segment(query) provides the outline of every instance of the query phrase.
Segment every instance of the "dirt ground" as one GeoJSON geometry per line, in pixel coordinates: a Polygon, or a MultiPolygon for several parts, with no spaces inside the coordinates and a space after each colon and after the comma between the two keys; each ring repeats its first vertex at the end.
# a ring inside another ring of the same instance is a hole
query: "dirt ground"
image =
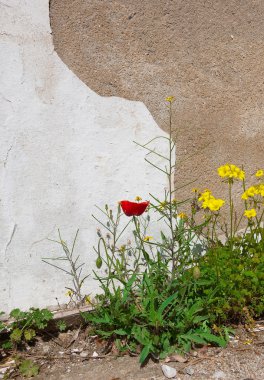
{"type": "MultiPolygon", "coordinates": [[[[87,338],[86,333],[75,330],[60,334],[53,339],[39,338],[35,345],[27,348],[25,356],[36,362],[40,365],[40,372],[35,380],[73,380],[77,379],[92,380],[166,380],[160,367],[164,362],[155,363],[151,360],[141,369],[137,357],[125,356],[118,356],[116,352],[105,354],[106,348],[105,343],[99,341],[97,337],[87,338]]],[[[165,364],[177,369],[176,380],[213,380],[217,379],[234,380],[264,380],[264,323],[259,323],[251,333],[241,327],[237,328],[236,335],[232,337],[227,348],[209,347],[196,348],[185,358],[186,362],[169,362],[165,364]]],[[[17,380],[23,378],[16,375],[17,380]]]]}

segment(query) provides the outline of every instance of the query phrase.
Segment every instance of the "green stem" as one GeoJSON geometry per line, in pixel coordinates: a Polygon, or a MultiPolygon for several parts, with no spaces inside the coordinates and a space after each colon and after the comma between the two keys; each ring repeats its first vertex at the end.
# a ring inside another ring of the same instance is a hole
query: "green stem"
{"type": "Polygon", "coordinates": [[[232,180],[229,180],[229,196],[230,214],[230,247],[232,251],[233,249],[233,208],[232,191],[232,180]]]}
{"type": "Polygon", "coordinates": [[[169,190],[169,224],[171,234],[171,238],[170,247],[172,263],[172,278],[174,278],[177,265],[177,260],[175,256],[174,248],[175,242],[175,233],[173,223],[173,203],[172,205],[173,197],[173,193],[174,169],[175,165],[172,161],[173,157],[172,153],[174,148],[174,144],[172,140],[172,103],[170,103],[169,108],[169,170],[168,172],[169,190]]]}

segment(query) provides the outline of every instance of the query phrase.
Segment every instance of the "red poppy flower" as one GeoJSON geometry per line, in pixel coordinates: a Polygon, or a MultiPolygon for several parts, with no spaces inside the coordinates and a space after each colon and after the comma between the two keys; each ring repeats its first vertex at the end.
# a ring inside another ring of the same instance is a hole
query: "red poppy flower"
{"type": "Polygon", "coordinates": [[[126,200],[122,200],[124,201],[120,201],[120,204],[122,209],[126,216],[138,216],[142,215],[148,206],[149,205],[149,201],[141,202],[133,202],[126,200]]]}

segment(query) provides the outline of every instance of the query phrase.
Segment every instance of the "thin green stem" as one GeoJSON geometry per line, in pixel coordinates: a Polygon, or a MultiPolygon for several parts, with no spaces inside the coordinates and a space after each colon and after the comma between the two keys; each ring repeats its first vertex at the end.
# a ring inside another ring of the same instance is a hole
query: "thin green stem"
{"type": "Polygon", "coordinates": [[[228,183],[229,185],[229,197],[230,215],[230,247],[232,251],[233,249],[233,207],[232,190],[232,179],[230,179],[228,183]]]}

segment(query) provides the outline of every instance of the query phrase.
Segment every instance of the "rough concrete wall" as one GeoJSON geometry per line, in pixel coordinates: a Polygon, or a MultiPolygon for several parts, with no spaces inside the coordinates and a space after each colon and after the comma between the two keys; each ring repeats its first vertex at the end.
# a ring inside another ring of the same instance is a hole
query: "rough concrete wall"
{"type": "Polygon", "coordinates": [[[198,178],[197,185],[210,187],[219,195],[218,186],[212,173],[221,164],[231,162],[240,165],[244,164],[249,173],[264,165],[264,116],[264,0],[245,1],[241,0],[155,0],[148,1],[98,0],[51,0],[51,20],[55,49],[66,64],[90,87],[102,95],[114,95],[144,102],[160,126],[166,130],[167,116],[164,111],[163,100],[167,95],[175,95],[176,99],[174,113],[174,138],[177,132],[177,154],[179,161],[198,151],[195,158],[188,159],[177,168],[176,183],[187,182],[191,179],[198,178]]]}
{"type": "MultiPolygon", "coordinates": [[[[1,27],[0,90],[1,135],[0,152],[0,227],[0,310],[8,311],[14,307],[44,306],[56,304],[55,297],[64,302],[65,285],[69,285],[68,278],[40,261],[42,257],[49,256],[59,252],[58,248],[46,238],[57,238],[56,228],[60,227],[65,240],[72,240],[76,229],[80,226],[80,237],[76,248],[87,264],[85,269],[91,272],[95,258],[92,247],[96,239],[96,225],[91,216],[95,204],[102,206],[106,203],[116,205],[118,200],[139,195],[147,199],[149,191],[157,194],[163,191],[165,180],[144,162],[144,152],[133,144],[133,139],[143,143],[161,132],[143,103],[127,101],[119,98],[102,98],[92,91],[71,72],[54,51],[49,20],[49,0],[0,0],[0,23],[1,27]]],[[[91,276],[88,280],[86,289],[88,293],[93,292],[96,286],[91,276]]]]}

